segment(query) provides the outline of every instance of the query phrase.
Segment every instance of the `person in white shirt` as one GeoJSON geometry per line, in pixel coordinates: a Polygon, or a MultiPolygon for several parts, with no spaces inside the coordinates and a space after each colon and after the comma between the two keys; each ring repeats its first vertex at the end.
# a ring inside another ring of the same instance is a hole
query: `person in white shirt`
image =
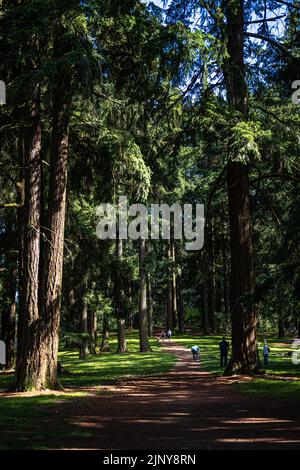
{"type": "Polygon", "coordinates": [[[167,337],[169,340],[170,343],[171,339],[172,333],[170,329],[169,329],[167,333],[167,337]]]}

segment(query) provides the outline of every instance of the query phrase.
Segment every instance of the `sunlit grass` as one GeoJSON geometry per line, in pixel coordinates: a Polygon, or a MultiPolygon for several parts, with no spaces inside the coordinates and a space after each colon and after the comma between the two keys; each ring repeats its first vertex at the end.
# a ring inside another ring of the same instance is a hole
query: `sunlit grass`
{"type": "Polygon", "coordinates": [[[235,384],[235,388],[242,393],[259,397],[266,398],[293,400],[300,400],[300,382],[290,381],[288,380],[284,381],[265,379],[256,379],[249,382],[235,384]]]}
{"type": "MultiPolygon", "coordinates": [[[[79,360],[79,353],[77,349],[59,352],[59,361],[64,368],[72,374],[68,375],[62,375],[58,378],[64,387],[74,387],[95,386],[110,382],[121,378],[130,377],[161,374],[165,372],[171,368],[176,362],[176,356],[163,351],[155,338],[150,339],[151,352],[147,353],[139,353],[139,339],[137,331],[127,335],[127,344],[128,352],[124,354],[116,354],[117,340],[116,335],[112,335],[110,342],[110,352],[97,355],[90,355],[84,360],[79,360]]],[[[14,374],[0,374],[0,389],[5,390],[13,383],[14,378],[14,374]]]]}
{"type": "MultiPolygon", "coordinates": [[[[124,354],[117,354],[116,352],[102,353],[97,356],[89,356],[84,360],[78,360],[78,351],[64,351],[59,354],[59,359],[64,368],[71,372],[74,375],[63,375],[60,379],[64,386],[83,386],[100,385],[120,378],[140,376],[160,374],[165,372],[171,368],[175,363],[176,360],[175,355],[161,351],[160,346],[154,338],[150,339],[150,344],[152,351],[148,353],[139,353],[139,340],[136,333],[132,333],[128,335],[127,346],[128,352],[124,354]]],[[[117,345],[117,341],[114,336],[110,343],[111,350],[115,352],[117,345]]]]}

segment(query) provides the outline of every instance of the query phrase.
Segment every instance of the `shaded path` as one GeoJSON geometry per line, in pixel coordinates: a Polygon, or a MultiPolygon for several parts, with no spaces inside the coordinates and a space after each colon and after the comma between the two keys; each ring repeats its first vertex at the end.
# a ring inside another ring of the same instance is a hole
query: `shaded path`
{"type": "Polygon", "coordinates": [[[231,386],[232,379],[214,377],[212,374],[201,371],[198,363],[193,362],[189,351],[182,346],[173,343],[165,345],[165,349],[176,354],[179,362],[167,375],[120,381],[117,385],[104,387],[103,394],[90,396],[77,402],[75,406],[67,403],[60,410],[57,425],[61,428],[63,424],[84,430],[93,436],[83,439],[72,439],[59,443],[66,449],[74,448],[103,449],[175,449],[179,450],[190,449],[281,449],[300,448],[300,416],[299,403],[253,398],[236,393],[231,386]]]}

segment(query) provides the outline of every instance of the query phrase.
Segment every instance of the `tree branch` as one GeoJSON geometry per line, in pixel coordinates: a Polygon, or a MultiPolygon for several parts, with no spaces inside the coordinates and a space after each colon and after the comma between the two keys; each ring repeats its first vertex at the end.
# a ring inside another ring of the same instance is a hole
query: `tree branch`
{"type": "Polygon", "coordinates": [[[288,180],[290,180],[296,182],[300,182],[300,178],[298,178],[292,175],[280,173],[269,173],[264,175],[263,175],[251,181],[250,180],[250,185],[253,185],[262,180],[272,178],[282,178],[288,180]]]}
{"type": "Polygon", "coordinates": [[[21,207],[21,205],[16,203],[0,203],[0,209],[13,208],[17,208],[21,207]]]}
{"type": "Polygon", "coordinates": [[[267,42],[273,46],[274,47],[278,49],[283,53],[294,59],[296,59],[296,57],[285,47],[280,43],[273,39],[267,36],[261,35],[262,34],[247,32],[246,30],[245,34],[246,36],[254,38],[260,39],[267,42]]]}
{"type": "Polygon", "coordinates": [[[264,18],[257,20],[249,21],[245,23],[247,25],[260,23],[265,22],[273,22],[286,17],[286,15],[281,15],[279,16],[278,16],[270,18],[264,18]]]}
{"type": "Polygon", "coordinates": [[[254,104],[255,108],[256,108],[270,115],[271,116],[280,123],[285,126],[293,126],[299,128],[299,123],[298,123],[294,121],[290,121],[286,122],[281,119],[274,113],[256,104],[254,104]]]}

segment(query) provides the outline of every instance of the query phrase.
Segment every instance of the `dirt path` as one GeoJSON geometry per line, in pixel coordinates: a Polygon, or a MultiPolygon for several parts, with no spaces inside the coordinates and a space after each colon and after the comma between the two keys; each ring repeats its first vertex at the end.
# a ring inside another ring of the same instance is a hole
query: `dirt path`
{"type": "Polygon", "coordinates": [[[166,450],[205,449],[281,449],[300,448],[300,414],[299,405],[288,402],[253,398],[240,395],[234,392],[230,384],[230,379],[218,378],[201,370],[198,363],[192,361],[190,352],[183,347],[173,343],[165,346],[166,350],[173,352],[179,357],[176,365],[167,375],[122,381],[116,386],[106,387],[103,394],[88,397],[79,401],[76,406],[66,403],[60,411],[56,419],[61,431],[63,425],[84,431],[92,436],[82,439],[67,438],[58,444],[66,449],[77,448],[110,450],[117,449],[162,449],[166,450]]]}

